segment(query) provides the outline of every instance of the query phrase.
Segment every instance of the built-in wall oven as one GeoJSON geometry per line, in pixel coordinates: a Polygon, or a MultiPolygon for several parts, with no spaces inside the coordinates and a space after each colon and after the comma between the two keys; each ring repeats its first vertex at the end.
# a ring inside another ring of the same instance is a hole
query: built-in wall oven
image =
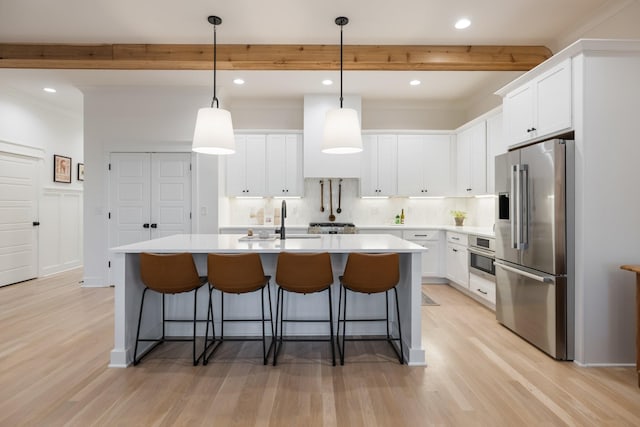
{"type": "Polygon", "coordinates": [[[495,269],[494,265],[495,257],[495,239],[488,237],[469,235],[469,269],[470,273],[475,274],[491,281],[495,283],[495,269]]]}

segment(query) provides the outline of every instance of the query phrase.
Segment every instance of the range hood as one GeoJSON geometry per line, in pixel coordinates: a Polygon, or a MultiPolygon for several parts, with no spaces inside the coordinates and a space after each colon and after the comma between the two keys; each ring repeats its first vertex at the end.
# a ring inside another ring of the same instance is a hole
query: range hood
{"type": "MultiPolygon", "coordinates": [[[[339,107],[339,99],[337,95],[304,95],[304,165],[303,170],[304,178],[359,178],[362,154],[327,154],[321,152],[321,143],[323,135],[326,111],[339,107]]],[[[361,97],[355,95],[343,96],[343,107],[357,110],[361,124],[361,97]]]]}

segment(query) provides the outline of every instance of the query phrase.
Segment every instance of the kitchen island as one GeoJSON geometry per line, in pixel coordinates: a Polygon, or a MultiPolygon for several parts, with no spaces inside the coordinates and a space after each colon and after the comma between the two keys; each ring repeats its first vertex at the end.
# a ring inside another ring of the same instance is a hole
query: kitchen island
{"type": "MultiPolygon", "coordinates": [[[[425,354],[422,345],[421,316],[421,254],[426,248],[391,235],[358,234],[326,235],[294,235],[282,240],[272,237],[263,240],[256,236],[248,241],[244,235],[194,234],[180,234],[118,247],[112,249],[115,292],[114,301],[114,346],[110,356],[110,367],[126,367],[132,362],[140,300],[144,287],[140,279],[139,268],[139,252],[166,253],[189,252],[193,254],[199,273],[206,276],[206,257],[208,253],[235,253],[258,252],[261,256],[265,273],[275,278],[277,255],[281,252],[327,252],[331,254],[334,277],[334,311],[337,315],[338,276],[342,274],[349,252],[374,253],[396,252],[400,254],[400,280],[398,291],[405,360],[409,365],[425,365],[425,354]]],[[[312,319],[326,316],[326,297],[323,293],[309,295],[296,300],[295,304],[287,304],[293,316],[312,319]]],[[[357,295],[350,296],[350,311],[354,318],[371,316],[378,317],[384,312],[384,297],[357,295]]],[[[153,298],[146,299],[142,334],[158,335],[161,328],[160,306],[161,298],[153,294],[153,298]]],[[[167,318],[179,318],[188,319],[193,313],[193,295],[175,295],[167,299],[167,318]]],[[[259,303],[253,304],[245,300],[225,299],[225,311],[241,316],[256,314],[253,310],[245,307],[259,307],[259,303]]],[[[313,323],[305,323],[288,326],[284,333],[290,335],[318,335],[327,333],[321,325],[313,323]]],[[[225,324],[225,335],[258,335],[258,324],[241,324],[234,328],[225,324]]],[[[362,323],[348,328],[348,334],[381,334],[385,329],[384,324],[370,325],[362,323]]],[[[192,332],[189,324],[170,323],[167,327],[167,335],[187,336],[192,332]]],[[[205,287],[198,292],[198,313],[200,318],[205,318],[208,295],[205,287]]],[[[219,321],[218,301],[214,301],[214,319],[219,321]]],[[[275,304],[275,280],[271,280],[272,300],[275,304]]],[[[205,335],[203,325],[198,334],[205,335]]],[[[394,320],[393,330],[398,328],[394,320]]],[[[256,302],[260,296],[256,293],[256,302]]]]}

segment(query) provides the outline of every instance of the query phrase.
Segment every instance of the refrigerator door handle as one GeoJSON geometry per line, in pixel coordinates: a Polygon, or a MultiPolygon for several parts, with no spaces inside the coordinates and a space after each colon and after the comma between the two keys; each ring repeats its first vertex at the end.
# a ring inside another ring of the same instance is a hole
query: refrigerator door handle
{"type": "Polygon", "coordinates": [[[520,165],[520,170],[522,178],[521,186],[520,201],[522,210],[520,220],[520,240],[519,249],[527,249],[528,246],[529,236],[529,182],[528,165],[520,165]]]}
{"type": "Polygon", "coordinates": [[[494,261],[495,266],[505,270],[511,272],[524,276],[542,283],[553,283],[554,281],[552,277],[546,276],[542,276],[531,273],[526,271],[511,267],[502,263],[498,261],[494,261]]]}
{"type": "Polygon", "coordinates": [[[518,249],[518,244],[516,236],[519,232],[519,216],[519,188],[518,190],[519,165],[511,165],[511,178],[510,182],[511,186],[510,190],[511,192],[510,212],[511,238],[511,247],[517,249],[518,249]]]}

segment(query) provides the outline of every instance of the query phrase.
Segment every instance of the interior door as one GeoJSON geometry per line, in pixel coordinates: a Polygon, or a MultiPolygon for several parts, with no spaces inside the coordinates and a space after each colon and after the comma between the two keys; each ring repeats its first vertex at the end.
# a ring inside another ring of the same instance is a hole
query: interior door
{"type": "Polygon", "coordinates": [[[150,178],[150,155],[146,153],[112,153],[110,160],[110,225],[111,247],[125,245],[150,239],[150,211],[151,207],[150,178]]]}
{"type": "Polygon", "coordinates": [[[37,227],[34,223],[38,221],[37,202],[37,159],[13,155],[6,153],[0,153],[0,286],[6,285],[30,279],[37,277],[38,266],[37,227]]]}
{"type": "Polygon", "coordinates": [[[186,234],[191,233],[191,188],[190,153],[152,153],[151,158],[151,176],[150,221],[151,239],[176,234],[186,234]]]}

